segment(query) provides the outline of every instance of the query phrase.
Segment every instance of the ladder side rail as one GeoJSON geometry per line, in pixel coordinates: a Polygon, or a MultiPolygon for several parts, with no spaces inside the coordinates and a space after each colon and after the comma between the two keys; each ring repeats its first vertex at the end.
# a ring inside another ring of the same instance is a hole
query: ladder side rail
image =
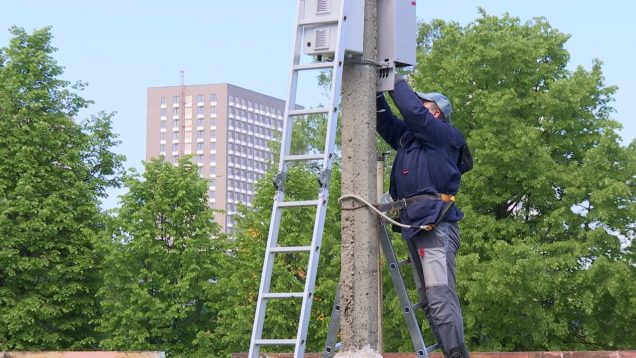
{"type": "Polygon", "coordinates": [[[289,155],[291,144],[293,125],[290,114],[296,107],[296,98],[298,82],[298,73],[294,68],[300,64],[300,58],[302,49],[303,29],[299,24],[302,17],[301,11],[303,10],[301,6],[302,0],[298,0],[296,8],[296,16],[294,36],[292,43],[292,55],[288,80],[288,91],[283,120],[282,138],[282,143],[279,154],[278,171],[280,173],[286,171],[287,165],[285,157],[289,155]]]}
{"type": "MultiPolygon", "coordinates": [[[[264,257],[264,260],[256,308],[252,334],[249,352],[249,357],[254,357],[258,358],[259,354],[259,347],[256,340],[261,340],[268,300],[263,298],[265,294],[269,293],[274,262],[273,254],[270,252],[270,248],[277,245],[279,229],[282,213],[277,207],[277,202],[275,201],[271,218],[267,245],[264,257]]],[[[281,192],[276,194],[282,196],[281,192]]]]}
{"type": "Polygon", "coordinates": [[[323,189],[323,199],[317,208],[317,213],[313,231],[312,244],[312,249],[309,254],[307,274],[301,308],[299,320],[298,330],[296,338],[296,348],[294,354],[294,358],[302,358],[304,353],[311,309],[313,301],[315,284],[317,274],[317,270],[320,253],[320,248],[322,240],[322,236],[327,205],[327,189],[323,189]]]}
{"type": "Polygon", "coordinates": [[[390,237],[386,225],[383,225],[380,235],[380,241],[382,250],[387,262],[392,280],[405,318],[410,337],[417,355],[417,357],[429,357],[429,351],[424,342],[415,312],[414,307],[409,298],[408,293],[401,274],[400,265],[390,241],[390,237]]]}
{"type": "Polygon", "coordinates": [[[325,358],[329,358],[333,357],[337,348],[337,334],[339,333],[340,325],[340,301],[341,279],[336,288],[336,292],[330,318],[330,322],[327,335],[326,341],[322,357],[325,358]]]}
{"type": "MultiPolygon", "coordinates": [[[[336,131],[340,105],[343,68],[346,45],[343,40],[343,34],[346,29],[346,0],[342,0],[341,4],[340,17],[338,21],[337,42],[338,46],[334,55],[330,96],[329,110],[325,142],[324,155],[322,163],[322,173],[328,173],[333,166],[336,131]]],[[[322,183],[320,196],[322,200],[317,209],[317,214],[313,232],[312,245],[315,249],[310,252],[308,274],[305,284],[305,296],[302,301],[300,323],[298,328],[297,341],[294,358],[303,358],[313,297],[313,291],[316,279],[322,238],[329,194],[329,182],[322,183]]]]}
{"type": "MultiPolygon", "coordinates": [[[[263,298],[263,294],[269,292],[274,261],[273,255],[269,249],[277,245],[279,229],[282,215],[277,203],[284,201],[284,192],[277,190],[273,206],[264,261],[259,290],[251,340],[248,355],[251,358],[258,358],[260,354],[260,347],[257,341],[262,339],[262,335],[267,305],[267,301],[263,298]]],[[[302,29],[298,24],[301,18],[301,1],[299,0],[296,7],[296,16],[294,37],[292,45],[293,47],[288,88],[288,94],[284,117],[281,149],[279,163],[279,173],[286,170],[286,165],[284,160],[285,154],[290,151],[291,141],[292,124],[289,117],[290,108],[295,107],[297,82],[298,78],[297,73],[294,69],[295,65],[299,64],[302,38],[302,29]]]]}

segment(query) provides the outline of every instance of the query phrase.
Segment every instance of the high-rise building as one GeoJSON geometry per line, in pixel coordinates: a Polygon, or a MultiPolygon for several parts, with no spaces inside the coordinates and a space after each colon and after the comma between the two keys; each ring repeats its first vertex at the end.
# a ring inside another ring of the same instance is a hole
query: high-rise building
{"type": "Polygon", "coordinates": [[[207,85],[186,85],[163,87],[152,87],[147,89],[147,111],[146,160],[163,156],[168,161],[175,163],[181,155],[191,155],[198,166],[200,175],[209,180],[209,205],[213,208],[223,210],[225,214],[216,214],[215,220],[220,224],[226,232],[231,232],[234,223],[233,216],[236,212],[239,203],[251,206],[255,189],[255,183],[278,158],[274,158],[268,147],[268,141],[274,139],[275,133],[282,130],[285,101],[263,94],[229,84],[224,83],[207,85]]]}

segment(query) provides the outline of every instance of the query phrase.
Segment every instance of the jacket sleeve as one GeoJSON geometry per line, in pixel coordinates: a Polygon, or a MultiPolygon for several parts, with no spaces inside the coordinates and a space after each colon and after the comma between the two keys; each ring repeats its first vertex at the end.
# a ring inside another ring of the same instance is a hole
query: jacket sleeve
{"type": "Polygon", "coordinates": [[[399,141],[406,130],[405,122],[394,116],[383,94],[378,93],[376,100],[376,107],[377,111],[376,120],[376,130],[380,135],[393,149],[397,150],[399,146],[399,141]]]}
{"type": "Polygon", "coordinates": [[[408,85],[405,80],[400,80],[395,84],[395,88],[390,94],[405,120],[406,127],[411,131],[418,140],[438,146],[448,142],[453,137],[454,133],[453,127],[448,122],[436,119],[422,103],[422,102],[408,85]]]}

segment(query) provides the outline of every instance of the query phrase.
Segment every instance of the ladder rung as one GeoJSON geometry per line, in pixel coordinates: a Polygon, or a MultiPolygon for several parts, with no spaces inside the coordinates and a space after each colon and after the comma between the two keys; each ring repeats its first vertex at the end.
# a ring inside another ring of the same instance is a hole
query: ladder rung
{"type": "Polygon", "coordinates": [[[338,23],[339,19],[340,18],[328,18],[322,19],[318,18],[316,19],[311,19],[299,20],[298,24],[299,26],[320,25],[327,25],[331,24],[338,23]]]}
{"type": "Polygon", "coordinates": [[[275,247],[270,249],[270,252],[275,253],[285,253],[304,252],[308,252],[312,251],[312,247],[310,246],[289,246],[287,247],[275,247]]]}
{"type": "Polygon", "coordinates": [[[407,259],[402,260],[398,262],[399,267],[407,265],[411,263],[411,261],[408,257],[407,259]]]}
{"type": "Polygon", "coordinates": [[[284,157],[284,161],[301,161],[316,160],[320,160],[324,158],[324,154],[320,153],[318,154],[297,155],[288,155],[284,157]]]}
{"type": "Polygon", "coordinates": [[[430,353],[440,348],[439,344],[437,343],[431,346],[426,348],[427,353],[430,353]]]}
{"type": "Polygon", "coordinates": [[[308,201],[298,201],[280,202],[278,203],[278,207],[301,207],[316,206],[321,202],[318,200],[310,200],[308,201]]]}
{"type": "Polygon", "coordinates": [[[283,293],[263,293],[263,294],[262,298],[267,299],[281,299],[296,298],[300,298],[304,297],[304,292],[287,292],[283,293]]]}
{"type": "Polygon", "coordinates": [[[330,109],[323,107],[319,107],[321,108],[304,109],[296,110],[290,110],[289,113],[290,116],[296,116],[314,114],[328,113],[330,109]]]}
{"type": "Polygon", "coordinates": [[[295,345],[296,341],[295,339],[257,339],[259,340],[255,340],[255,344],[258,345],[295,345]]]}
{"type": "Polygon", "coordinates": [[[325,62],[319,62],[307,64],[301,64],[293,66],[294,70],[298,71],[301,70],[310,70],[317,69],[330,68],[334,66],[335,65],[335,61],[329,61],[325,62]]]}

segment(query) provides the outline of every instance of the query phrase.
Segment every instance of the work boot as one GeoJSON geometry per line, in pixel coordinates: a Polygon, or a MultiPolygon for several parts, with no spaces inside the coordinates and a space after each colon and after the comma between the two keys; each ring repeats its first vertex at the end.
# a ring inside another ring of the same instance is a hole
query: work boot
{"type": "Polygon", "coordinates": [[[446,354],[444,355],[448,358],[470,358],[469,354],[464,344],[461,345],[452,349],[446,354]]]}

